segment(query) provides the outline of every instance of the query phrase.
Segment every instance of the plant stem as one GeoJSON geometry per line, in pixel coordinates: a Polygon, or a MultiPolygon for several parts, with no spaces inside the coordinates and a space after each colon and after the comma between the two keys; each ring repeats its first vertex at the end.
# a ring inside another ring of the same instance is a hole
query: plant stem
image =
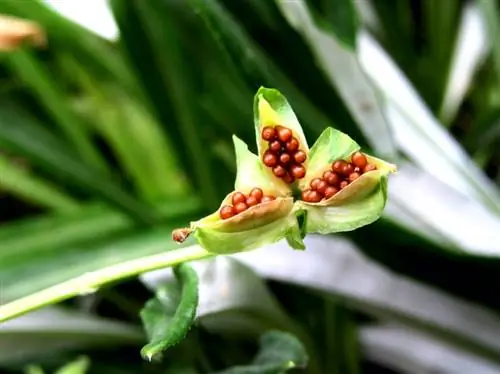
{"type": "Polygon", "coordinates": [[[146,272],[176,265],[183,262],[202,259],[212,257],[212,253],[208,252],[199,245],[194,245],[166,252],[161,254],[144,257],[128,261],[83,274],[80,276],[11,302],[0,307],[0,322],[8,320],[44,306],[56,303],[75,296],[95,292],[98,288],[107,283],[138,275],[146,272]]]}

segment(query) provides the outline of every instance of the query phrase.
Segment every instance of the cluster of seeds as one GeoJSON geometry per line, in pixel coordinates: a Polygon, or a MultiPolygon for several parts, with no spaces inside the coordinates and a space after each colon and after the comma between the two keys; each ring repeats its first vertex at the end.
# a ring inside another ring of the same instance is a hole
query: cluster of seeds
{"type": "Polygon", "coordinates": [[[263,203],[275,200],[275,197],[268,195],[264,196],[262,189],[256,187],[252,189],[248,195],[242,194],[244,193],[238,191],[233,194],[231,199],[232,205],[226,205],[221,207],[219,212],[221,219],[225,220],[245,211],[250,207],[254,206],[260,203],[263,203]]]}
{"type": "Polygon", "coordinates": [[[310,188],[302,192],[302,201],[317,203],[324,199],[328,199],[357,179],[363,174],[372,170],[376,170],[376,166],[368,163],[366,156],[360,152],[355,152],[351,157],[351,162],[349,163],[343,160],[334,161],[331,166],[331,170],[326,170],[321,178],[316,178],[311,181],[310,188]]]}
{"type": "Polygon", "coordinates": [[[307,171],[303,165],[307,157],[304,151],[299,149],[300,145],[298,139],[294,137],[291,129],[281,126],[272,127],[268,126],[263,128],[261,135],[262,139],[268,142],[268,147],[263,156],[263,164],[272,169],[273,173],[276,177],[281,178],[288,184],[292,183],[297,179],[303,179],[307,171]]]}

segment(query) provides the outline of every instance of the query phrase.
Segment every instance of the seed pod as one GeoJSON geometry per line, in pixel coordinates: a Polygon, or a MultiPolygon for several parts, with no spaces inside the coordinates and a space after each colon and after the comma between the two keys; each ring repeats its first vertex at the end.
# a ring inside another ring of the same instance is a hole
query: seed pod
{"type": "Polygon", "coordinates": [[[307,169],[307,156],[309,149],[301,127],[292,109],[286,99],[276,90],[261,88],[256,94],[254,102],[254,121],[257,137],[258,150],[270,178],[278,178],[279,182],[287,186],[304,177],[307,169]],[[268,155],[268,152],[277,156],[277,161],[275,164],[275,159],[268,155]],[[296,167],[300,164],[301,168],[296,167]]]}
{"type": "Polygon", "coordinates": [[[387,181],[388,175],[396,170],[395,166],[373,157],[359,152],[359,147],[349,136],[331,128],[327,128],[317,140],[309,152],[308,168],[306,177],[299,181],[299,189],[303,191],[302,200],[297,202],[298,206],[307,211],[306,232],[329,233],[353,230],[376,220],[382,213],[387,197],[387,181]],[[311,188],[322,197],[319,201],[313,201],[318,198],[312,194],[311,188]]]}
{"type": "Polygon", "coordinates": [[[234,253],[258,248],[264,245],[278,241],[285,237],[294,248],[304,248],[297,220],[294,211],[294,205],[290,189],[284,183],[278,184],[276,178],[269,178],[259,157],[250,152],[246,144],[237,138],[233,137],[236,153],[237,173],[234,191],[228,194],[221,203],[220,207],[217,211],[198,221],[191,223],[190,229],[200,245],[208,251],[214,253],[234,253]]]}

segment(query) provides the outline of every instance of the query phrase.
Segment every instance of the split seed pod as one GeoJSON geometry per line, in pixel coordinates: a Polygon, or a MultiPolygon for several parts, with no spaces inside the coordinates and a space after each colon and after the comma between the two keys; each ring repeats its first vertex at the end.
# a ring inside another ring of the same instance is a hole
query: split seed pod
{"type": "Polygon", "coordinates": [[[236,155],[237,173],[234,190],[225,197],[217,211],[198,221],[192,222],[190,228],[200,245],[210,252],[227,254],[251,250],[287,238],[290,244],[298,248],[304,248],[296,218],[293,213],[294,203],[290,191],[279,184],[277,179],[269,178],[259,157],[249,151],[247,145],[237,137],[233,136],[236,155]],[[248,196],[256,187],[264,192],[260,203],[251,206],[247,206],[245,210],[226,219],[221,218],[220,209],[232,204],[233,195],[240,193],[248,196]],[[264,198],[267,196],[274,196],[273,200],[264,198]]]}
{"type": "Polygon", "coordinates": [[[332,128],[327,128],[316,141],[309,154],[310,161],[306,177],[299,184],[300,190],[306,190],[312,184],[318,184],[317,179],[324,176],[333,181],[330,185],[336,189],[319,201],[302,201],[298,202],[307,212],[306,232],[326,234],[353,230],[374,222],[381,216],[387,200],[387,189],[388,175],[396,171],[396,166],[374,157],[359,152],[360,148],[358,144],[347,135],[332,128]],[[331,174],[338,176],[336,181],[331,174]]]}

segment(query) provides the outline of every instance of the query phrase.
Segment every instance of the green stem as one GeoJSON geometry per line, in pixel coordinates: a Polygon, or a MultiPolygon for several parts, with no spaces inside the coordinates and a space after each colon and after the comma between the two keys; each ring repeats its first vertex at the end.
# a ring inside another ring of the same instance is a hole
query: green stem
{"type": "Polygon", "coordinates": [[[212,257],[214,255],[197,245],[193,245],[164,253],[141,258],[128,261],[83,274],[80,276],[45,289],[41,291],[13,301],[0,307],[0,322],[8,320],[44,306],[56,303],[75,296],[82,295],[94,292],[100,287],[108,283],[137,275],[154,270],[173,266],[184,262],[212,257]]]}

